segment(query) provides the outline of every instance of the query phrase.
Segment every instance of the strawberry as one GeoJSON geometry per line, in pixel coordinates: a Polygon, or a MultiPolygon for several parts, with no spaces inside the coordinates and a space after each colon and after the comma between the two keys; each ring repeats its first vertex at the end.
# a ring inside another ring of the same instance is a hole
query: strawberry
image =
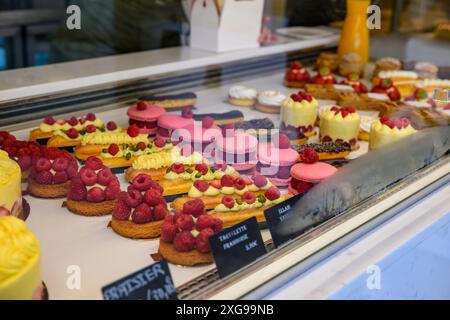
{"type": "Polygon", "coordinates": [[[307,164],[311,164],[316,162],[319,161],[319,157],[317,153],[314,149],[306,147],[300,156],[301,161],[307,164]]]}
{"type": "Polygon", "coordinates": [[[86,119],[91,122],[95,121],[96,119],[96,118],[95,114],[91,113],[89,113],[86,115],[86,119]]]}
{"type": "Polygon", "coordinates": [[[196,170],[203,175],[206,175],[208,173],[209,169],[207,165],[205,164],[198,164],[195,166],[195,170],[196,170]]]}

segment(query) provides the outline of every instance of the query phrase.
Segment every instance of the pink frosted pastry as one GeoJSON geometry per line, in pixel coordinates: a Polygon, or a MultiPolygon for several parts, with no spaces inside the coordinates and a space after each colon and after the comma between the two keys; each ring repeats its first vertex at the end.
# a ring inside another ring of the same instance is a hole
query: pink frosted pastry
{"type": "Polygon", "coordinates": [[[222,137],[217,141],[216,156],[216,163],[225,163],[233,166],[238,171],[241,173],[251,174],[257,163],[257,152],[258,140],[254,136],[244,133],[235,133],[235,134],[222,137]]]}
{"type": "Polygon", "coordinates": [[[315,185],[335,174],[338,170],[336,168],[326,163],[318,162],[319,158],[317,154],[313,149],[309,148],[305,148],[303,152],[300,156],[302,163],[294,165],[291,169],[291,180],[288,189],[290,193],[295,195],[303,193],[307,191],[315,185]]]}
{"type": "Polygon", "coordinates": [[[167,112],[162,108],[155,105],[147,104],[146,102],[140,101],[134,105],[130,106],[127,112],[127,114],[130,118],[129,122],[130,126],[134,124],[138,127],[141,134],[155,135],[157,130],[157,124],[158,118],[167,112]]]}
{"type": "Polygon", "coordinates": [[[171,139],[173,131],[195,124],[194,123],[192,112],[190,112],[186,108],[183,112],[181,116],[172,114],[164,114],[158,118],[157,129],[157,138],[161,138],[165,140],[171,139]]]}
{"type": "Polygon", "coordinates": [[[273,184],[279,187],[287,187],[289,183],[291,175],[290,174],[291,168],[296,162],[299,156],[299,155],[291,146],[289,138],[284,133],[276,136],[272,139],[272,143],[259,145],[258,152],[258,157],[257,172],[269,178],[273,184]]]}

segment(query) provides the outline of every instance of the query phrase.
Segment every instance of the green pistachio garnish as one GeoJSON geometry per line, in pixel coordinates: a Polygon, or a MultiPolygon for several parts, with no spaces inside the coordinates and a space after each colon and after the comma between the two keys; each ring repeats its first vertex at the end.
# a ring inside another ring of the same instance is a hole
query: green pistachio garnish
{"type": "Polygon", "coordinates": [[[194,173],[193,172],[193,170],[189,168],[190,169],[186,169],[185,171],[190,174],[194,173]]]}
{"type": "Polygon", "coordinates": [[[131,153],[127,153],[125,156],[126,160],[130,160],[131,158],[131,153]]]}
{"type": "Polygon", "coordinates": [[[259,195],[258,197],[258,201],[263,204],[266,202],[266,199],[264,195],[259,195]]]}
{"type": "Polygon", "coordinates": [[[242,205],[243,203],[244,202],[240,199],[237,199],[235,200],[238,205],[242,205]]]}
{"type": "Polygon", "coordinates": [[[202,174],[200,172],[196,174],[195,177],[196,178],[201,178],[202,176],[202,174]]]}
{"type": "Polygon", "coordinates": [[[167,173],[171,172],[171,168],[169,168],[171,167],[167,168],[166,173],[167,173]]]}

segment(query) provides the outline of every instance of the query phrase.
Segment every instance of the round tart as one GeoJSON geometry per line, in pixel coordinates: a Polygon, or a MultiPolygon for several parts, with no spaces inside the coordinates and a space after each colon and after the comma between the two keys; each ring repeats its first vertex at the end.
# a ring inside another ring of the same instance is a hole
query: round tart
{"type": "Polygon", "coordinates": [[[341,108],[337,106],[331,107],[333,108],[323,110],[320,115],[320,139],[324,142],[346,142],[350,144],[354,150],[357,148],[357,140],[360,129],[360,122],[361,120],[359,115],[353,107],[347,107],[341,108]]]}
{"type": "Polygon", "coordinates": [[[405,118],[392,118],[382,117],[373,123],[370,132],[369,149],[376,149],[384,146],[395,141],[401,140],[403,138],[417,132],[411,125],[409,119],[405,118]]]}
{"type": "Polygon", "coordinates": [[[229,94],[228,99],[229,103],[230,103],[236,106],[251,106],[255,105],[257,96],[257,90],[245,86],[239,85],[238,86],[234,86],[229,89],[229,94]]]}
{"type": "Polygon", "coordinates": [[[266,90],[268,91],[263,91],[258,94],[257,101],[255,108],[261,112],[278,114],[280,111],[282,101],[287,97],[279,91],[271,90],[266,90]]]}
{"type": "Polygon", "coordinates": [[[306,85],[305,84],[309,82],[311,78],[310,73],[304,68],[303,67],[301,63],[297,61],[295,61],[291,63],[290,68],[286,71],[285,80],[285,84],[287,87],[296,88],[302,88],[306,85]]]}

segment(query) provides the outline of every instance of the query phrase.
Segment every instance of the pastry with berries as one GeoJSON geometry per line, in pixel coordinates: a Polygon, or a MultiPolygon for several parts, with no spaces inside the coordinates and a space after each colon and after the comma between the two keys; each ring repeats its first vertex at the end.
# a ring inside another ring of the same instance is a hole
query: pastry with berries
{"type": "Polygon", "coordinates": [[[144,101],[138,101],[133,105],[128,108],[127,114],[129,118],[129,125],[135,125],[139,128],[139,132],[143,134],[147,134],[150,136],[156,136],[158,118],[162,115],[166,113],[165,109],[159,106],[149,104],[144,101]]]}
{"type": "Polygon", "coordinates": [[[79,118],[73,117],[66,119],[56,119],[50,116],[45,118],[38,128],[35,129],[30,132],[29,139],[31,141],[36,141],[40,144],[45,145],[47,144],[48,140],[60,132],[66,132],[72,129],[76,130],[78,132],[85,130],[88,126],[92,126],[98,129],[102,129],[104,125],[103,121],[94,114],[89,112],[88,114],[79,118]]]}
{"type": "Polygon", "coordinates": [[[380,148],[395,141],[401,140],[403,138],[417,132],[411,125],[409,118],[390,118],[383,116],[376,121],[372,124],[370,132],[369,147],[371,150],[380,148]]]}
{"type": "Polygon", "coordinates": [[[66,196],[69,190],[70,181],[74,178],[78,170],[78,163],[74,157],[66,151],[55,148],[46,148],[42,154],[38,157],[33,158],[30,169],[30,174],[28,180],[28,192],[32,195],[39,198],[61,198],[66,196]]]}
{"type": "Polygon", "coordinates": [[[336,84],[337,82],[336,78],[332,75],[331,69],[326,67],[321,67],[318,71],[316,75],[311,79],[311,83],[313,84],[322,85],[327,85],[336,84]]]}
{"type": "MultiPolygon", "coordinates": [[[[398,91],[400,96],[405,97],[413,94],[414,90],[416,86],[416,82],[418,78],[418,74],[412,71],[398,70],[393,71],[381,71],[377,76],[372,79],[373,84],[379,86],[386,80],[391,80],[392,84],[398,91]]],[[[390,99],[395,101],[399,99],[394,99],[390,99]]]]}
{"type": "Polygon", "coordinates": [[[268,143],[260,144],[258,150],[258,164],[256,169],[258,173],[267,177],[275,185],[279,187],[287,187],[290,179],[290,169],[297,161],[299,156],[297,152],[291,148],[291,143],[288,137],[284,134],[280,134],[275,136],[270,144],[268,143]]]}
{"type": "Polygon", "coordinates": [[[200,199],[196,199],[186,202],[183,206],[182,210],[177,211],[174,215],[168,215],[165,219],[161,229],[161,236],[159,244],[159,254],[170,263],[183,266],[191,266],[214,263],[208,239],[223,230],[223,225],[221,220],[207,214],[203,203],[200,199]]]}
{"type": "Polygon", "coordinates": [[[117,201],[120,191],[120,184],[118,179],[108,168],[104,166],[100,159],[95,157],[91,157],[86,160],[85,165],[70,182],[67,198],[65,206],[73,213],[85,216],[101,216],[111,214],[117,201]]]}
{"type": "Polygon", "coordinates": [[[282,195],[276,186],[271,186],[269,189],[265,190],[263,194],[250,191],[246,191],[239,199],[228,195],[224,195],[221,200],[221,203],[216,206],[213,210],[209,212],[210,215],[219,219],[222,221],[225,228],[230,227],[241,222],[254,217],[256,218],[258,222],[265,222],[264,211],[271,207],[284,201],[291,197],[290,195],[282,195]]]}
{"type": "Polygon", "coordinates": [[[339,64],[339,59],[338,54],[337,54],[333,52],[322,52],[319,56],[316,62],[317,68],[319,69],[323,67],[325,67],[329,68],[333,71],[334,71],[338,68],[339,64]]]}
{"type": "Polygon", "coordinates": [[[258,175],[252,179],[246,176],[237,176],[229,174],[224,174],[221,179],[209,181],[203,180],[195,180],[186,196],[176,198],[172,203],[172,208],[178,210],[182,208],[185,203],[191,200],[198,199],[202,200],[207,210],[211,210],[221,203],[223,196],[227,195],[236,198],[240,198],[245,192],[250,191],[258,194],[262,194],[274,185],[266,177],[258,175]]]}
{"type": "Polygon", "coordinates": [[[73,151],[78,160],[85,160],[91,156],[97,156],[114,144],[119,146],[124,145],[136,146],[142,142],[149,146],[150,142],[147,134],[141,134],[139,128],[135,125],[131,125],[126,129],[120,128],[113,122],[109,122],[107,125],[106,130],[87,132],[81,137],[77,137],[76,139],[80,139],[79,144],[73,151]]]}
{"type": "Polygon", "coordinates": [[[282,102],[281,111],[281,123],[280,130],[284,132],[285,131],[298,132],[303,134],[308,137],[316,135],[314,127],[317,117],[318,103],[316,99],[311,95],[301,91],[297,92],[299,93],[292,94],[282,102]]]}
{"type": "MultiPolygon", "coordinates": [[[[302,145],[293,145],[292,148],[297,151],[300,155],[302,154],[305,149],[310,149],[314,150],[317,154],[320,160],[328,160],[343,159],[349,155],[351,151],[351,147],[349,143],[343,142],[344,143],[334,142],[320,142],[316,143],[309,143],[302,145]]],[[[299,158],[299,162],[303,161],[301,156],[299,158]]]]}
{"type": "Polygon", "coordinates": [[[345,142],[350,144],[354,151],[358,148],[357,140],[360,129],[360,125],[361,119],[355,108],[351,107],[342,107],[334,106],[329,109],[324,109],[320,115],[320,140],[323,142],[332,142],[343,143],[345,142]]]}
{"type": "Polygon", "coordinates": [[[287,87],[294,88],[303,88],[311,79],[310,73],[305,69],[299,61],[295,61],[291,63],[291,64],[285,75],[285,82],[284,82],[287,87]]]}
{"type": "Polygon", "coordinates": [[[372,93],[385,94],[388,96],[391,101],[398,101],[401,99],[401,95],[399,90],[398,89],[394,84],[392,80],[388,78],[389,79],[379,79],[378,83],[373,87],[371,91],[372,93]]]}
{"type": "Polygon", "coordinates": [[[368,93],[368,89],[364,83],[360,80],[360,75],[356,73],[352,73],[348,75],[347,79],[341,81],[340,84],[345,85],[351,86],[356,94],[361,94],[368,93]]]}
{"type": "Polygon", "coordinates": [[[421,88],[417,88],[412,95],[408,96],[404,100],[407,105],[419,108],[435,108],[436,104],[433,98],[429,97],[427,92],[425,89],[421,88]]]}
{"type": "Polygon", "coordinates": [[[305,193],[315,185],[335,174],[338,170],[331,165],[323,162],[319,162],[319,155],[311,148],[304,148],[301,155],[300,155],[302,162],[295,165],[291,168],[291,180],[288,189],[290,194],[296,195],[305,193]]]}
{"type": "Polygon", "coordinates": [[[161,228],[165,218],[169,213],[168,207],[163,195],[164,190],[159,184],[146,175],[140,175],[135,178],[127,191],[121,192],[118,196],[118,200],[114,207],[110,226],[116,233],[124,237],[135,239],[152,239],[160,236],[161,232],[161,228]]]}

